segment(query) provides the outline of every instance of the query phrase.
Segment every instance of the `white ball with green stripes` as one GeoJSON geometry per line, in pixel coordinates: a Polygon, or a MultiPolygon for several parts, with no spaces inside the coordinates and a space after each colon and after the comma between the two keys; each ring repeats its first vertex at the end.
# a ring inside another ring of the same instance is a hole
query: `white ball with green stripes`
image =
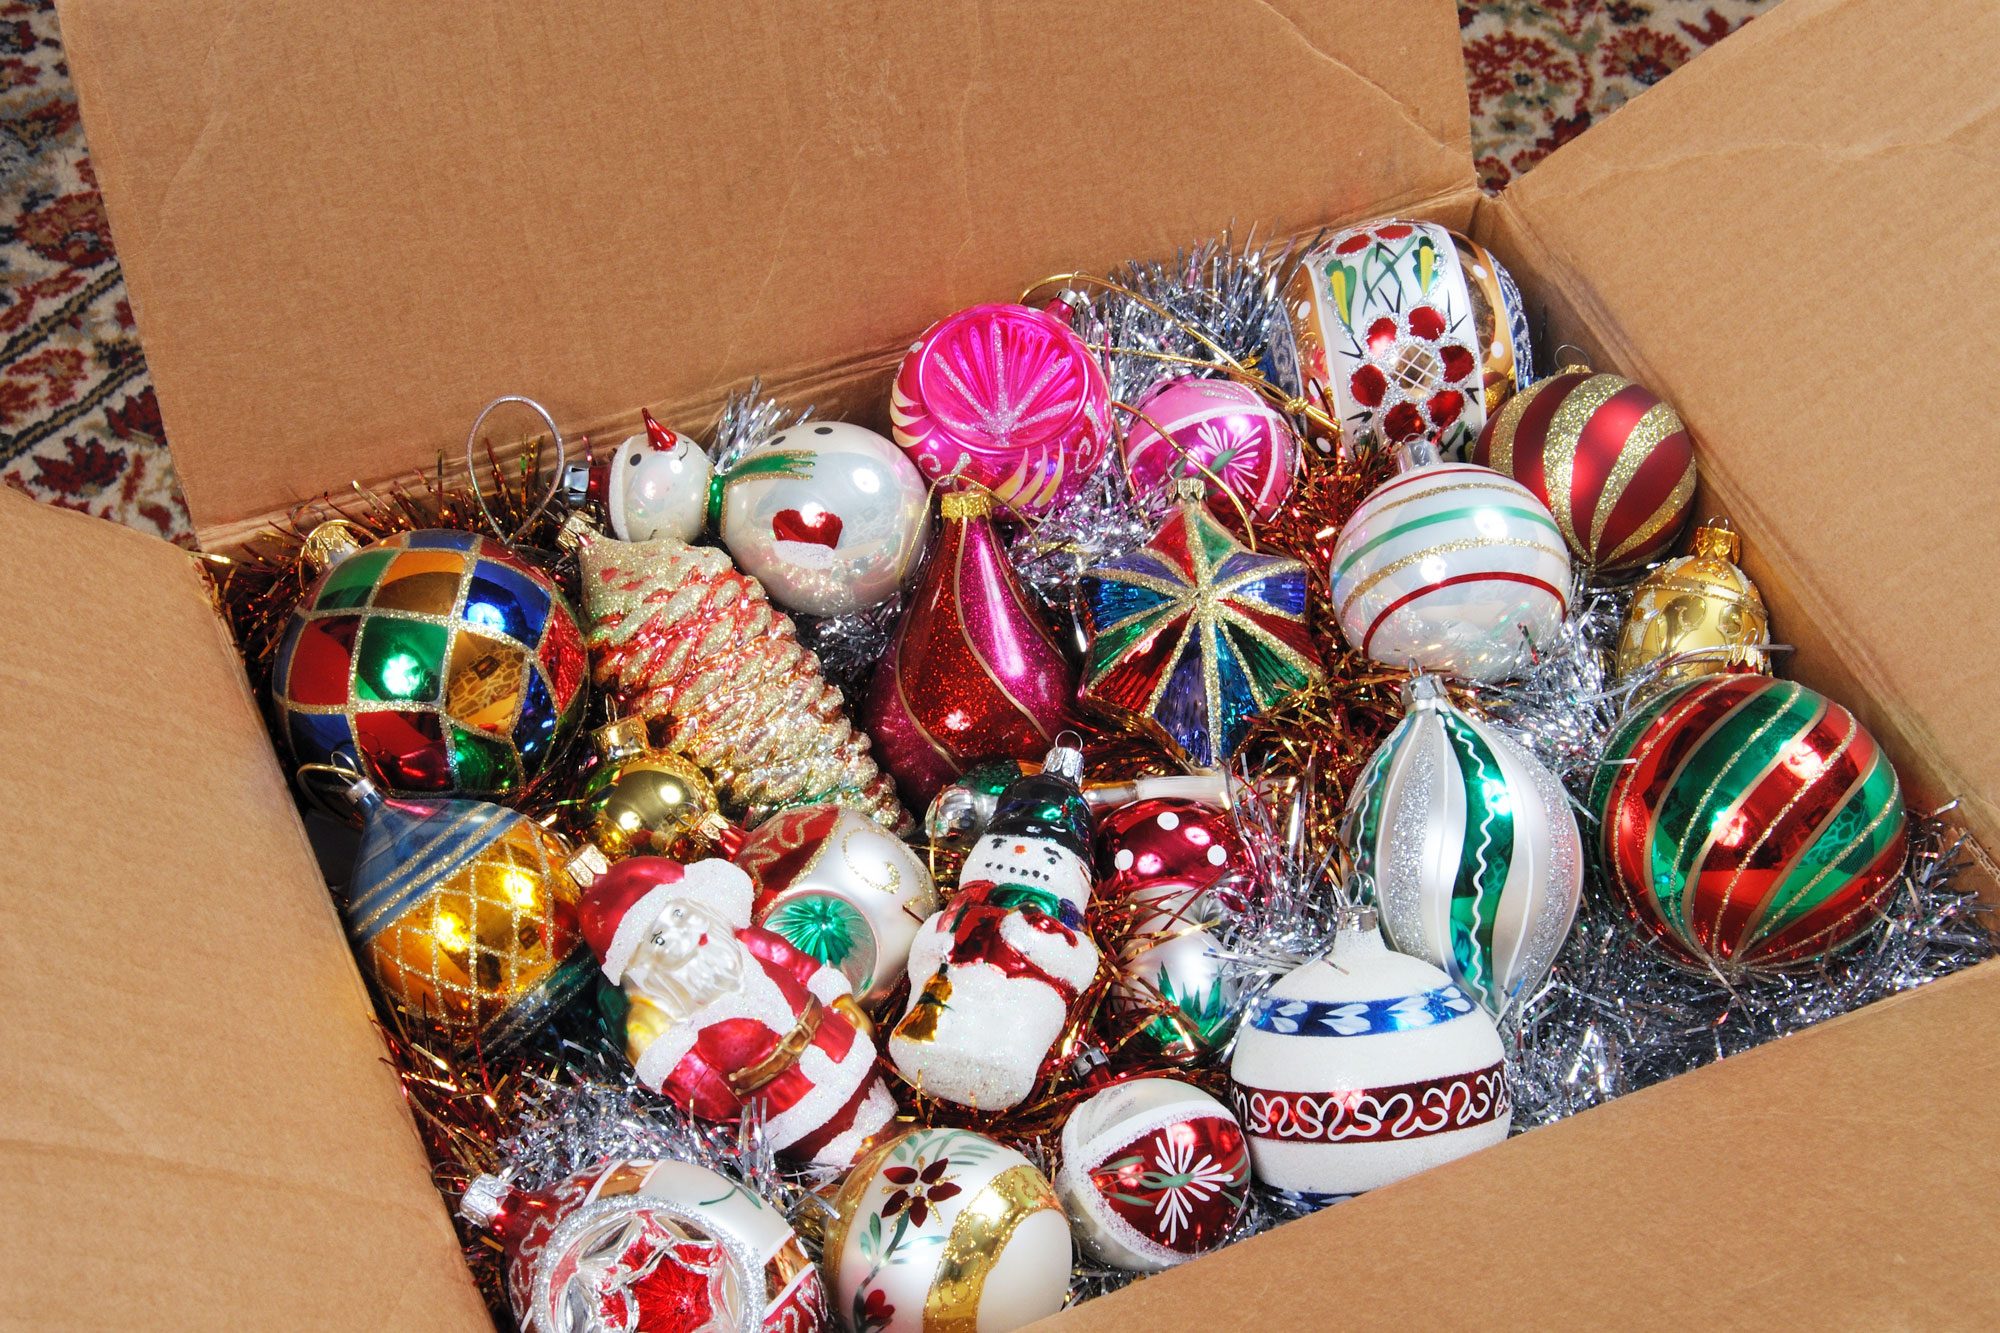
{"type": "Polygon", "coordinates": [[[1371,757],[1350,793],[1341,831],[1357,872],[1371,879],[1384,931],[1396,949],[1432,962],[1496,1016],[1504,1016],[1530,998],[1546,975],[1574,922],[1582,887],[1582,846],[1573,810],[1558,779],[1522,747],[1450,703],[1437,677],[1419,676],[1404,691],[1409,713],[1371,757]]]}
{"type": "Polygon", "coordinates": [[[1554,637],[1564,617],[1571,588],[1571,555],[1549,511],[1521,484],[1487,467],[1425,460],[1431,453],[1410,457],[1403,472],[1374,491],[1352,514],[1340,534],[1333,560],[1332,599],[1347,641],[1375,661],[1488,682],[1519,676],[1554,637]]]}

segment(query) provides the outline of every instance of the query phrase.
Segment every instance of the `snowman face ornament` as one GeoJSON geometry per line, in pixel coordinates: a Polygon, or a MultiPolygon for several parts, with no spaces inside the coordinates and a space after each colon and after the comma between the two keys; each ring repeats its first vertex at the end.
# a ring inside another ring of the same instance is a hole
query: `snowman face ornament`
{"type": "Polygon", "coordinates": [[[611,460],[606,484],[605,503],[614,535],[622,541],[640,542],[666,536],[692,542],[702,533],[713,470],[712,462],[691,437],[667,428],[646,413],[646,431],[627,437],[611,460]]]}
{"type": "Polygon", "coordinates": [[[1089,898],[1092,881],[1088,863],[1053,840],[1017,835],[988,834],[980,838],[967,857],[960,874],[960,885],[983,882],[1039,888],[1081,908],[1089,898]]]}
{"type": "Polygon", "coordinates": [[[762,581],[773,600],[790,611],[817,616],[836,615],[874,605],[892,597],[921,554],[926,530],[927,490],[915,466],[885,438],[865,428],[842,422],[810,422],[788,428],[731,462],[723,474],[719,524],[720,539],[743,570],[762,581]]]}

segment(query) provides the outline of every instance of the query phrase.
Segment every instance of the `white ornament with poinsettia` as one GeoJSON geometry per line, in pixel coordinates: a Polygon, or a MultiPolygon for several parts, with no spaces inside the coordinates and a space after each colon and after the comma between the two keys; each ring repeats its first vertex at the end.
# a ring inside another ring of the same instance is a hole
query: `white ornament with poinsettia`
{"type": "Polygon", "coordinates": [[[1505,1139],[1512,1119],[1502,1041],[1488,1013],[1439,969],[1424,961],[1389,951],[1378,930],[1372,908],[1353,911],[1328,955],[1291,971],[1249,1005],[1239,1032],[1230,1070],[1232,1103],[1247,1137],[1257,1179],[1316,1205],[1368,1191],[1505,1139]]]}
{"type": "Polygon", "coordinates": [[[1055,1183],[1079,1244],[1097,1261],[1129,1271],[1153,1272],[1187,1261],[1224,1243],[1244,1212],[1251,1176],[1245,1137],[1230,1109],[1205,1092],[1179,1080],[1150,1077],[1116,1085],[1095,1094],[1072,1110],[1061,1135],[1062,1161],[1055,1183]]]}
{"type": "Polygon", "coordinates": [[[720,478],[719,538],[740,567],[763,584],[774,602],[791,611],[816,616],[838,615],[881,603],[894,595],[921,555],[926,529],[928,490],[917,468],[890,441],[868,429],[843,422],[810,422],[789,428],[727,461],[720,478]]]}

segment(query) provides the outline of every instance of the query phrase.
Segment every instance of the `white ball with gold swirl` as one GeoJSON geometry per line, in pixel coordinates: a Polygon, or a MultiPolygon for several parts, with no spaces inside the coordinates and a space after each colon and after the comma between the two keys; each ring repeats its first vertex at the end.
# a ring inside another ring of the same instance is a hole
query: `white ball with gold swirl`
{"type": "Polygon", "coordinates": [[[1023,1154],[969,1130],[919,1127],[880,1144],[858,1161],[840,1187],[824,1249],[826,1276],[840,1318],[854,1333],[916,1333],[936,1327],[1002,1333],[1058,1312],[1066,1298],[1072,1261],[1070,1226],[1048,1179],[1023,1154]]]}
{"type": "Polygon", "coordinates": [[[1490,1016],[1442,971],[1422,960],[1388,951],[1370,910],[1362,910],[1341,930],[1329,955],[1291,971],[1249,1006],[1237,1038],[1230,1071],[1233,1107],[1248,1139],[1254,1173],[1261,1183],[1319,1205],[1371,1190],[1505,1139],[1512,1118],[1501,1039],[1490,1016]]]}
{"type": "Polygon", "coordinates": [[[1520,675],[1561,626],[1571,587],[1571,558],[1549,511],[1521,484],[1491,469],[1470,464],[1442,463],[1421,446],[1409,450],[1406,470],[1377,489],[1355,510],[1341,532],[1333,559],[1332,598],[1343,633],[1349,643],[1376,661],[1489,682],[1520,675]]]}

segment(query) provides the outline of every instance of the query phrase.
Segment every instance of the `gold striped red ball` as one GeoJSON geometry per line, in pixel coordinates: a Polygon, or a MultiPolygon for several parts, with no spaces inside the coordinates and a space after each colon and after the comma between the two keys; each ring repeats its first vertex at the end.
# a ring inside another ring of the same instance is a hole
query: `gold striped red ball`
{"type": "Polygon", "coordinates": [[[1603,573],[1635,568],[1668,554],[1691,512],[1697,474],[1691,438],[1673,408],[1648,389],[1623,377],[1574,367],[1537,382],[1511,399],[1486,425],[1474,447],[1472,460],[1512,476],[1547,506],[1572,553],[1587,566],[1603,573]]]}

